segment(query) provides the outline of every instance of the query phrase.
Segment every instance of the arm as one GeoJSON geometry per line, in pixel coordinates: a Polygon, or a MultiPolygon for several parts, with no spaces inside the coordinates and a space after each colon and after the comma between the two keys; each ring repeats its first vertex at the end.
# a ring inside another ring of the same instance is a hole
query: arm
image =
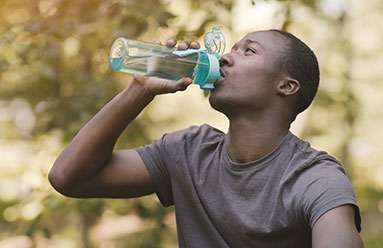
{"type": "Polygon", "coordinates": [[[327,212],[322,216],[318,220],[314,225],[312,232],[312,247],[315,248],[363,248],[363,244],[359,234],[355,226],[354,208],[350,205],[344,205],[333,209],[327,212]]]}
{"type": "MultiPolygon", "coordinates": [[[[102,197],[125,198],[141,196],[154,192],[154,185],[148,172],[140,156],[133,150],[127,150],[113,151],[117,139],[129,124],[152,100],[157,94],[172,93],[186,89],[191,82],[190,78],[182,79],[176,83],[171,81],[135,75],[130,84],[87,123],[58,157],[49,173],[49,181],[56,190],[67,196],[74,197],[102,197]]],[[[185,42],[179,44],[179,49],[185,49],[189,46],[185,42]]],[[[174,46],[176,40],[169,40],[167,45],[174,46]]],[[[195,48],[199,47],[198,43],[193,42],[190,47],[195,48]]]]}

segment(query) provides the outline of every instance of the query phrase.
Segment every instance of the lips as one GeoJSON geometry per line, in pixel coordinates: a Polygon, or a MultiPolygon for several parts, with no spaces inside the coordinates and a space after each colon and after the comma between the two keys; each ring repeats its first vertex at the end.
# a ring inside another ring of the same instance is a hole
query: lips
{"type": "Polygon", "coordinates": [[[225,78],[223,77],[225,77],[225,73],[221,67],[220,71],[221,77],[225,78]]]}
{"type": "Polygon", "coordinates": [[[216,80],[214,84],[216,86],[220,84],[222,80],[226,79],[225,78],[225,73],[222,69],[221,67],[220,69],[220,75],[216,80]]]}

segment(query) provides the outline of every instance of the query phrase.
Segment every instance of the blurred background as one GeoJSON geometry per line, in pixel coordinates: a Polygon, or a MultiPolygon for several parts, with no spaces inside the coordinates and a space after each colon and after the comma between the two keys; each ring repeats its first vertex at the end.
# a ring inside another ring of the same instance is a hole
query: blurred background
{"type": "MultiPolygon", "coordinates": [[[[111,71],[108,60],[109,50],[115,38],[124,37],[150,41],[158,39],[164,42],[170,37],[199,41],[214,26],[221,26],[227,40],[227,53],[235,42],[251,31],[274,28],[284,29],[295,34],[308,44],[317,54],[321,68],[321,84],[314,104],[298,118],[293,126],[293,132],[302,138],[310,141],[313,147],[327,151],[342,162],[354,186],[362,215],[362,237],[367,248],[383,247],[383,109],[383,28],[383,0],[297,0],[293,1],[231,0],[109,0],[1,0],[0,5],[0,248],[58,248],[178,247],[173,208],[163,208],[154,195],[134,200],[97,199],[83,200],[66,198],[54,191],[47,181],[47,174],[55,159],[65,146],[79,130],[96,112],[129,83],[131,75],[111,71]]],[[[157,98],[124,133],[118,143],[116,148],[131,148],[147,144],[164,133],[206,122],[226,132],[228,124],[224,116],[211,109],[206,96],[197,86],[191,86],[187,91],[157,98]]]]}

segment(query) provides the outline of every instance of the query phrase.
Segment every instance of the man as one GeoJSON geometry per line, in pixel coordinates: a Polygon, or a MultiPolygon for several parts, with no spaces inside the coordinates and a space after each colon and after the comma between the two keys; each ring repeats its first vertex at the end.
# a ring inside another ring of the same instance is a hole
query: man
{"type": "MultiPolygon", "coordinates": [[[[289,132],[290,125],[297,115],[309,106],[317,90],[319,79],[319,70],[315,55],[304,43],[289,33],[278,30],[271,30],[251,33],[235,44],[230,53],[221,58],[221,76],[217,80],[209,98],[212,107],[226,115],[231,123],[227,135],[207,125],[193,126],[187,129],[165,135],[150,145],[130,150],[113,150],[116,141],[126,127],[150,102],[156,95],[185,90],[192,80],[187,78],[174,82],[136,75],[128,86],[99,112],[78,134],[58,158],[49,174],[49,180],[58,191],[67,196],[84,198],[93,197],[130,198],[156,193],[164,206],[175,205],[179,242],[180,247],[313,247],[317,248],[332,247],[364,247],[359,235],[360,227],[360,215],[352,187],[338,161],[324,152],[317,151],[289,132]]],[[[178,49],[199,48],[198,43],[180,42],[178,49]]],[[[175,46],[177,41],[170,39],[166,45],[175,46]]]]}

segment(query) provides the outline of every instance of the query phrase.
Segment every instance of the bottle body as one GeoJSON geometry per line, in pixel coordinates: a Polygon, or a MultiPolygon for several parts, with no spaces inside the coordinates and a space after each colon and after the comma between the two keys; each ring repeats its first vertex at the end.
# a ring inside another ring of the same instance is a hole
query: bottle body
{"type": "Polygon", "coordinates": [[[122,38],[118,38],[113,44],[110,55],[110,64],[115,71],[119,71],[131,74],[136,74],[173,80],[178,80],[184,77],[193,78],[194,69],[198,62],[198,54],[194,53],[186,56],[178,56],[172,53],[177,49],[172,49],[165,46],[153,43],[122,38]]]}
{"type": "Polygon", "coordinates": [[[225,47],[225,39],[220,29],[216,27],[210,32],[206,34],[204,38],[205,48],[195,49],[180,50],[153,43],[122,38],[118,38],[113,44],[110,53],[110,65],[114,70],[132,74],[136,74],[172,80],[178,80],[185,77],[193,78],[193,84],[198,84],[201,89],[213,89],[215,81],[220,75],[220,67],[219,62],[220,58],[223,54],[225,47]]]}

